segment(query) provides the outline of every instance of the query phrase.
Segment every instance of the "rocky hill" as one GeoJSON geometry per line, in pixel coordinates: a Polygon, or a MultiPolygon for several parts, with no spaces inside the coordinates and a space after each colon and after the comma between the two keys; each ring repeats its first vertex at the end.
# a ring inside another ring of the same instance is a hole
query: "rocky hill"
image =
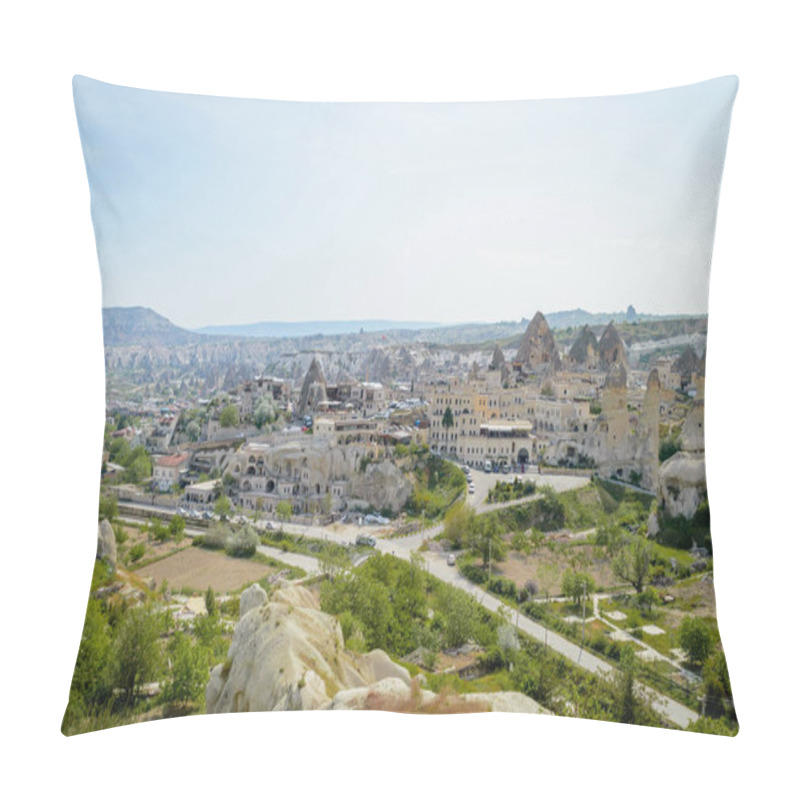
{"type": "Polygon", "coordinates": [[[242,594],[240,601],[240,619],[236,626],[226,662],[214,668],[206,692],[206,705],[208,713],[285,710],[379,709],[423,713],[452,713],[456,711],[515,711],[535,713],[549,713],[527,696],[514,692],[463,696],[434,694],[412,680],[407,669],[396,664],[381,650],[360,654],[346,650],[338,620],[320,610],[312,593],[301,586],[284,584],[269,596],[259,585],[253,585],[242,594]]]}

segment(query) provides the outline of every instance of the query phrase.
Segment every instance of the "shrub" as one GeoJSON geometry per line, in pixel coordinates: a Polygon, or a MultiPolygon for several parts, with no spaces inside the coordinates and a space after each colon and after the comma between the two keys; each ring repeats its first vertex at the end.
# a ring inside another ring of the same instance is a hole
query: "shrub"
{"type": "Polygon", "coordinates": [[[131,563],[134,563],[139,560],[144,556],[146,548],[144,543],[139,543],[133,546],[130,550],[128,556],[131,563]]]}
{"type": "Polygon", "coordinates": [[[225,545],[226,553],[231,556],[249,558],[255,554],[259,541],[258,536],[251,527],[245,526],[234,533],[229,537],[225,545]]]}
{"type": "Polygon", "coordinates": [[[494,576],[488,579],[488,587],[489,591],[507,598],[516,599],[517,595],[517,589],[516,584],[512,580],[504,578],[500,576],[494,576]]]}
{"type": "Polygon", "coordinates": [[[486,572],[480,567],[474,564],[465,564],[460,567],[460,570],[463,576],[473,583],[480,584],[486,583],[488,577],[486,572]]]}

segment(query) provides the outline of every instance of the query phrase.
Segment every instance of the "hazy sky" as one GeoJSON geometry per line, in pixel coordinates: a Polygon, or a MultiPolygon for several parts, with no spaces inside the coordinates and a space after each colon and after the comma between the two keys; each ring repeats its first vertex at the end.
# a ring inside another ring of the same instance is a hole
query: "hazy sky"
{"type": "Polygon", "coordinates": [[[105,306],[147,305],[183,327],[273,320],[395,319],[448,322],[510,320],[579,306],[591,311],[615,311],[632,305],[646,313],[706,312],[708,275],[722,163],[737,80],[731,77],[645,94],[592,99],[439,104],[313,103],[230,99],[137,90],[75,77],[75,102],[90,182],[105,306]]]}

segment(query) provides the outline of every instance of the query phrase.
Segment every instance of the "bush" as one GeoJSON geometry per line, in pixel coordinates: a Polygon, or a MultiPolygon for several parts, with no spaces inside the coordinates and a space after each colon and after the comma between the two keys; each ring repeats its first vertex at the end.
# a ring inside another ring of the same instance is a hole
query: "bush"
{"type": "Polygon", "coordinates": [[[247,526],[241,528],[231,535],[228,539],[225,546],[226,552],[229,556],[247,558],[251,557],[255,554],[259,541],[258,536],[251,527],[247,526]]]}
{"type": "Polygon", "coordinates": [[[463,576],[473,583],[481,585],[485,583],[488,579],[488,575],[482,568],[475,564],[465,564],[460,567],[460,570],[463,576]]]}
{"type": "Polygon", "coordinates": [[[517,595],[517,588],[514,581],[498,576],[488,578],[488,590],[496,594],[512,599],[516,599],[517,595]]]}
{"type": "Polygon", "coordinates": [[[130,550],[128,556],[131,563],[134,563],[139,560],[143,557],[145,553],[146,547],[144,543],[140,543],[133,546],[130,550]]]}

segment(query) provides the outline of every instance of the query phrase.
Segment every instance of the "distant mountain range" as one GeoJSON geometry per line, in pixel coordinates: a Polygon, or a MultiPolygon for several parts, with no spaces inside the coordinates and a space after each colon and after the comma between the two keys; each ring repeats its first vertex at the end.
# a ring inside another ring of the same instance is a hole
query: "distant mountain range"
{"type": "Polygon", "coordinates": [[[207,335],[264,338],[294,338],[298,337],[338,335],[348,333],[369,333],[402,330],[422,330],[441,327],[441,323],[421,321],[361,320],[344,321],[261,322],[239,325],[222,325],[206,326],[195,330],[194,332],[207,335]]]}
{"type": "Polygon", "coordinates": [[[103,309],[103,327],[104,343],[105,347],[136,345],[178,346],[198,343],[206,337],[176,326],[165,317],[146,307],[112,307],[103,309]]]}
{"type": "MultiPolygon", "coordinates": [[[[110,307],[103,309],[104,342],[106,347],[131,346],[178,346],[208,344],[225,340],[250,339],[291,340],[294,346],[317,345],[312,341],[325,337],[354,339],[363,333],[365,344],[383,339],[396,343],[423,341],[438,345],[487,342],[522,335],[529,319],[493,323],[481,322],[448,325],[433,322],[374,320],[300,322],[265,322],[242,325],[207,326],[196,330],[187,330],[177,326],[153,310],[145,307],[110,307]]],[[[595,326],[604,325],[611,321],[634,323],[704,316],[700,315],[641,315],[631,306],[624,312],[594,313],[579,309],[545,314],[546,320],[553,330],[586,325],[595,326]]]]}

